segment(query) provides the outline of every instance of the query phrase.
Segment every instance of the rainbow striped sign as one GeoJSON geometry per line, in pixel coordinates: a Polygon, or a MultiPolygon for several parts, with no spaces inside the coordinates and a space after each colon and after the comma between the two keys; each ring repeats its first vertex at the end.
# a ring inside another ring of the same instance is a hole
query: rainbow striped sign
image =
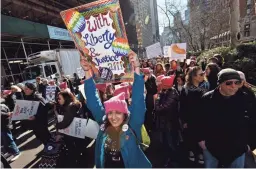
{"type": "Polygon", "coordinates": [[[125,27],[123,22],[121,10],[120,5],[118,0],[100,0],[67,10],[61,12],[62,19],[63,19],[66,26],[77,47],[80,52],[81,59],[84,57],[91,62],[95,76],[95,82],[98,83],[130,82],[133,81],[133,73],[127,56],[130,49],[126,34],[125,27]]]}

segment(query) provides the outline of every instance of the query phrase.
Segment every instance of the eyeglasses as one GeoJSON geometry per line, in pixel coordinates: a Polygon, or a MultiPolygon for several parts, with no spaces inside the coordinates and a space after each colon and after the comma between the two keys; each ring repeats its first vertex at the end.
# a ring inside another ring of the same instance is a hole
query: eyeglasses
{"type": "Polygon", "coordinates": [[[229,86],[233,84],[238,85],[242,84],[241,83],[241,81],[226,81],[225,84],[227,86],[229,86]]]}

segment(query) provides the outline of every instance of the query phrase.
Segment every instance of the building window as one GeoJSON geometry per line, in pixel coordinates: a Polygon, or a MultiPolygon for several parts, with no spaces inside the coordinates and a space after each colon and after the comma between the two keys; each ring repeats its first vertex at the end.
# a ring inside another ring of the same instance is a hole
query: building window
{"type": "Polygon", "coordinates": [[[245,31],[244,34],[245,37],[249,37],[250,35],[250,31],[245,31]]]}
{"type": "Polygon", "coordinates": [[[251,0],[247,0],[247,5],[250,5],[251,4],[251,0]]]}
{"type": "Polygon", "coordinates": [[[247,15],[249,15],[251,13],[251,9],[247,9],[247,15]]]}

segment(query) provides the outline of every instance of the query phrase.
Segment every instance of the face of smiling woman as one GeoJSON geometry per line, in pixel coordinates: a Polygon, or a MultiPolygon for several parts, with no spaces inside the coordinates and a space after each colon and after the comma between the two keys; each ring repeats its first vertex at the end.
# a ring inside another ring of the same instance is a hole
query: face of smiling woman
{"type": "Polygon", "coordinates": [[[124,113],[119,112],[115,111],[110,111],[112,112],[109,112],[107,116],[108,120],[112,126],[116,128],[121,126],[121,125],[123,122],[125,118],[125,117],[124,113]]]}

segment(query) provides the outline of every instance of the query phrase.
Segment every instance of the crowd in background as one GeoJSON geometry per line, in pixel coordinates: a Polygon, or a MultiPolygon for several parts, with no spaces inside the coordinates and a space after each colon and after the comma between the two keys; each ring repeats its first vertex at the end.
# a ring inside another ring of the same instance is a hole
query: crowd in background
{"type": "MultiPolygon", "coordinates": [[[[256,102],[255,95],[246,81],[244,73],[230,68],[222,69],[224,59],[219,55],[215,55],[207,61],[198,64],[195,57],[182,61],[169,60],[169,58],[158,57],[153,59],[141,59],[134,67],[139,69],[138,74],[142,73],[142,77],[136,75],[134,83],[96,84],[95,88],[96,94],[92,93],[94,88],[94,83],[87,77],[80,79],[75,72],[73,80],[66,76],[60,83],[57,79],[50,79],[36,78],[36,85],[29,83],[12,85],[9,89],[1,91],[1,133],[4,145],[7,151],[14,156],[11,160],[15,160],[20,156],[20,152],[11,133],[12,127],[11,115],[15,105],[15,100],[31,100],[41,102],[36,115],[27,120],[21,120],[22,127],[33,131],[36,137],[46,146],[50,139],[61,140],[65,143],[66,156],[68,156],[69,162],[58,166],[67,168],[78,167],[83,158],[86,158],[86,147],[91,139],[80,139],[58,133],[54,138],[48,129],[48,112],[52,111],[60,115],[64,115],[64,120],[56,123],[56,130],[67,128],[75,117],[84,118],[90,118],[99,121],[97,112],[104,108],[109,119],[109,106],[120,104],[116,100],[124,100],[120,109],[125,115],[125,120],[130,116],[126,115],[127,106],[131,106],[131,113],[137,108],[133,101],[140,97],[140,91],[145,95],[145,118],[143,111],[141,117],[150,138],[155,130],[161,133],[161,141],[166,148],[166,167],[174,167],[173,160],[178,147],[183,141],[187,151],[187,158],[192,162],[203,164],[207,167],[244,167],[245,153],[256,148],[256,102]],[[46,102],[46,86],[56,86],[55,101],[46,102]],[[78,88],[78,86],[85,83],[86,99],[78,88]],[[143,79],[144,90],[140,86],[140,78],[143,79]],[[133,89],[135,83],[140,87],[133,89]],[[120,94],[124,94],[124,99],[121,99],[120,94]]],[[[106,151],[105,157],[107,161],[103,166],[97,156],[99,146],[96,142],[96,167],[138,167],[139,165],[134,158],[120,153],[120,145],[114,146],[120,154],[106,151]],[[126,162],[128,157],[132,162],[126,162]]],[[[140,167],[152,167],[144,153],[132,147],[136,156],[141,160],[140,167]]],[[[108,127],[103,133],[107,133],[112,140],[120,135],[112,134],[112,128],[108,127]]],[[[135,131],[137,139],[141,133],[136,131],[138,126],[129,123],[135,131]]],[[[115,143],[108,143],[108,138],[105,144],[106,150],[115,143]]],[[[83,70],[88,71],[85,65],[83,70]]],[[[114,122],[110,120],[113,127],[114,122]]]]}

